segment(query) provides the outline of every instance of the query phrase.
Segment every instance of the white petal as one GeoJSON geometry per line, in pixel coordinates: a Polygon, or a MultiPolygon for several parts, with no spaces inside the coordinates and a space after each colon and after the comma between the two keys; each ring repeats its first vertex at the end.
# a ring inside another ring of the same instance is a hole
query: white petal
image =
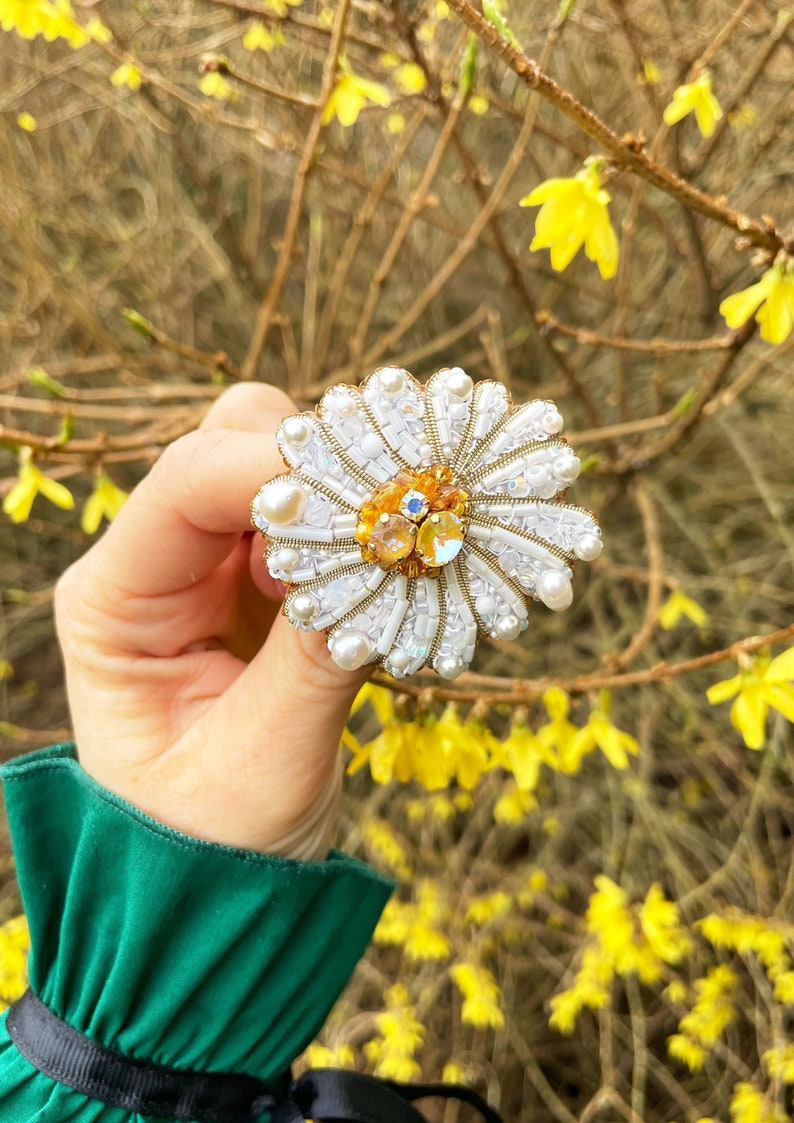
{"type": "Polygon", "coordinates": [[[363,398],[383,437],[394,454],[406,465],[413,467],[433,463],[433,451],[425,432],[425,396],[423,387],[406,372],[397,368],[383,368],[366,379],[362,388],[363,398]]]}
{"type": "Polygon", "coordinates": [[[502,384],[491,380],[485,380],[477,384],[474,391],[471,410],[473,419],[468,432],[460,444],[452,461],[452,468],[463,471],[470,464],[475,464],[488,446],[492,431],[507,414],[510,407],[509,393],[502,384]]]}
{"type": "Polygon", "coordinates": [[[368,603],[363,604],[360,611],[332,629],[328,639],[341,635],[346,630],[352,630],[368,636],[373,646],[372,656],[365,661],[372,662],[388,653],[399,631],[409,606],[408,597],[408,580],[400,574],[392,574],[378,590],[376,596],[368,603]]]}
{"type": "MultiPolygon", "coordinates": [[[[564,440],[551,439],[544,443],[530,444],[500,458],[491,465],[485,465],[469,476],[468,483],[475,497],[481,499],[491,495],[507,495],[518,498],[530,496],[548,500],[567,489],[578,473],[580,463],[564,440]]],[[[467,480],[464,473],[464,487],[467,480]]]]}
{"type": "Polygon", "coordinates": [[[425,577],[420,577],[409,583],[408,593],[409,605],[401,628],[384,663],[385,668],[398,678],[415,673],[424,666],[442,621],[442,607],[439,597],[439,580],[425,577]]]}
{"type": "Polygon", "coordinates": [[[296,545],[295,547],[285,547],[284,542],[274,541],[268,548],[266,556],[267,566],[271,576],[278,580],[294,585],[323,576],[327,576],[344,566],[356,565],[362,562],[361,552],[357,543],[349,541],[339,545],[329,546],[296,545]]]}
{"type": "Polygon", "coordinates": [[[494,555],[500,568],[509,577],[514,579],[527,595],[537,599],[536,584],[539,577],[548,572],[560,572],[570,577],[572,572],[565,555],[559,548],[549,545],[541,539],[524,531],[519,531],[492,521],[476,517],[469,524],[468,539],[494,555]]]}
{"type": "Polygon", "coordinates": [[[515,583],[508,579],[500,568],[497,559],[470,539],[464,550],[469,592],[473,601],[478,625],[481,632],[492,635],[498,619],[515,616],[523,627],[528,619],[528,610],[525,597],[515,583]]]}
{"type": "Polygon", "coordinates": [[[526,444],[546,440],[560,432],[562,425],[562,419],[553,402],[542,400],[534,400],[513,410],[507,420],[500,426],[498,431],[479,449],[476,459],[472,458],[469,462],[469,470],[474,470],[494,461],[500,456],[513,451],[526,444]]]}
{"type": "Polygon", "coordinates": [[[362,394],[357,387],[341,385],[332,388],[325,393],[317,409],[323,422],[326,439],[336,451],[343,450],[345,455],[371,479],[371,487],[394,477],[402,465],[402,461],[390,455],[386,443],[366,411],[362,394]]]}
{"type": "MultiPolygon", "coordinates": [[[[473,659],[478,630],[476,618],[468,603],[464,592],[465,578],[459,561],[446,566],[438,580],[443,585],[446,611],[442,637],[432,660],[433,667],[437,669],[441,666],[448,665],[455,661],[460,665],[460,669],[465,669],[473,659]]],[[[455,677],[450,674],[444,677],[455,677]]]]}
{"type": "Polygon", "coordinates": [[[286,598],[284,608],[286,615],[290,619],[290,608],[295,598],[309,591],[316,597],[319,603],[318,611],[311,621],[311,627],[316,630],[322,630],[336,623],[379,589],[388,576],[386,572],[374,564],[363,563],[355,571],[332,577],[328,582],[309,586],[304,585],[290,592],[286,598]]]}
{"type": "Polygon", "coordinates": [[[277,439],[281,453],[287,463],[295,469],[299,469],[301,478],[320,483],[329,491],[340,499],[345,506],[358,510],[371,491],[370,486],[355,479],[345,467],[337,454],[329,447],[319,418],[313,413],[303,413],[286,419],[279,428],[277,439]],[[301,426],[302,434],[299,441],[290,438],[293,428],[298,428],[295,422],[306,423],[301,426]],[[303,435],[308,431],[308,439],[303,435]]]}
{"type": "Polygon", "coordinates": [[[450,463],[468,427],[474,395],[474,385],[470,377],[459,367],[441,370],[429,380],[426,389],[426,427],[434,453],[434,459],[443,463],[450,463]]]}
{"type": "Polygon", "coordinates": [[[492,518],[510,527],[536,535],[551,544],[558,547],[573,557],[577,540],[584,534],[600,534],[598,523],[594,516],[586,509],[565,504],[532,499],[512,499],[483,496],[477,496],[472,502],[472,513],[492,518]]]}

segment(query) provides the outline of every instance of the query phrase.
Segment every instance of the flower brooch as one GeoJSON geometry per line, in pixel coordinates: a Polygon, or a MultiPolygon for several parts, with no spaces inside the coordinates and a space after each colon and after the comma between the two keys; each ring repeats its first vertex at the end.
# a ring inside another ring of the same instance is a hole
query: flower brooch
{"type": "Polygon", "coordinates": [[[277,434],[280,450],[291,471],[264,484],[252,503],[252,522],[267,538],[266,562],[271,575],[289,586],[283,610],[291,624],[302,630],[326,630],[329,650],[336,663],[347,670],[378,662],[394,677],[405,677],[428,665],[450,680],[472,663],[478,633],[510,641],[528,627],[528,601],[533,598],[558,611],[571,605],[573,559],[594,560],[603,547],[597,520],[589,511],[559,501],[579,474],[580,462],[560,434],[564,420],[552,402],[537,400],[515,407],[505,386],[493,381],[474,382],[459,366],[440,371],[423,387],[405,370],[385,366],[359,386],[338,385],[325,393],[316,411],[286,417],[277,434]]]}

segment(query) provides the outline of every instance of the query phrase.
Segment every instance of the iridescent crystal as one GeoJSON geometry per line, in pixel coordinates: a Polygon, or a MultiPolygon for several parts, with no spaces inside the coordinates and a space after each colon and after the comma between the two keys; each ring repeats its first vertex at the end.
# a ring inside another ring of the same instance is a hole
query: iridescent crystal
{"type": "Polygon", "coordinates": [[[416,525],[400,514],[383,514],[369,533],[368,548],[374,555],[374,559],[384,568],[390,568],[409,556],[413,551],[417,533],[416,525]]]}
{"type": "Polygon", "coordinates": [[[415,489],[410,489],[403,495],[399,510],[401,514],[415,522],[421,521],[428,512],[430,507],[430,501],[426,495],[415,489]]]}
{"type": "Polygon", "coordinates": [[[458,555],[463,545],[465,530],[462,518],[449,511],[443,511],[433,514],[422,523],[416,539],[416,551],[426,565],[434,568],[447,565],[458,555]]]}

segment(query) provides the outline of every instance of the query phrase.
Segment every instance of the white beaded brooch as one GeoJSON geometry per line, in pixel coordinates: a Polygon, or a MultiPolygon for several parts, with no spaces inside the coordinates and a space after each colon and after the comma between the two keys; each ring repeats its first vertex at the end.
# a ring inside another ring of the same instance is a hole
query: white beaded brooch
{"type": "Polygon", "coordinates": [[[336,663],[346,670],[377,662],[394,677],[405,677],[428,665],[450,680],[471,664],[478,632],[499,639],[514,639],[528,626],[528,599],[537,599],[553,610],[567,609],[571,602],[573,559],[594,560],[603,548],[597,519],[587,510],[559,502],[580,471],[580,462],[560,434],[564,421],[553,402],[537,400],[515,407],[505,386],[493,381],[474,382],[459,366],[439,371],[423,388],[407,371],[386,366],[367,378],[360,387],[339,384],[325,393],[316,411],[286,417],[277,433],[280,450],[291,471],[264,484],[252,503],[252,522],[268,539],[266,562],[271,575],[289,585],[283,611],[297,629],[327,630],[328,649],[336,663]]]}

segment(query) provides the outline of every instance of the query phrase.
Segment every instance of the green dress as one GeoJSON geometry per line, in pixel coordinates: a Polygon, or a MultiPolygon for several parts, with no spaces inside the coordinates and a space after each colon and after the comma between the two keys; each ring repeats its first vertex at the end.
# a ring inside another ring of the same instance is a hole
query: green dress
{"type": "MultiPolygon", "coordinates": [[[[19,883],[31,933],[30,988],[56,1015],[92,1039],[120,1053],[161,1065],[194,1071],[243,1073],[273,1084],[318,1031],[364,949],[393,886],[364,864],[333,850],[325,861],[302,863],[197,840],[159,823],[94,782],[78,764],[74,745],[64,744],[20,758],[0,769],[14,845],[19,883]]],[[[4,1014],[0,1021],[0,1120],[7,1123],[163,1123],[143,1115],[104,1105],[45,1077],[20,1055],[7,1035],[4,1014]]]]}

